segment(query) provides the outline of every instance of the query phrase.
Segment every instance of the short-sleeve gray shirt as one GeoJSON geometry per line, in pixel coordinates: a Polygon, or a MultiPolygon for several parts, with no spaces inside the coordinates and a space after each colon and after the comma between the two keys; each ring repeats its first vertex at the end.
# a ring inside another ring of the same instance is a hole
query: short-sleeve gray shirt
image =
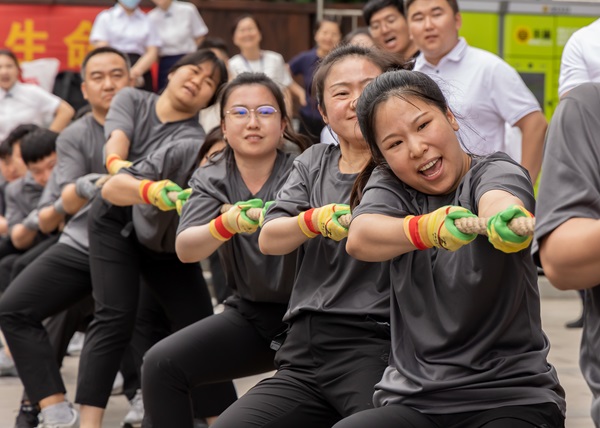
{"type": "MultiPolygon", "coordinates": [[[[532,250],[534,258],[539,265],[539,244],[549,234],[563,223],[573,218],[581,218],[600,219],[600,83],[585,83],[573,89],[561,100],[549,126],[543,163],[544,172],[541,176],[538,197],[538,207],[536,215],[536,226],[532,250]]],[[[600,354],[600,337],[597,332],[600,319],[600,287],[596,286],[586,290],[584,315],[585,319],[580,352],[580,364],[582,372],[595,397],[592,414],[596,424],[600,423],[600,364],[597,359],[600,354]]]]}
{"type": "Polygon", "coordinates": [[[10,231],[13,226],[22,222],[32,210],[36,209],[44,188],[34,180],[28,171],[25,176],[14,181],[8,184],[6,188],[6,217],[10,231]]]}
{"type": "MultiPolygon", "coordinates": [[[[549,343],[541,328],[540,307],[536,271],[528,251],[508,254],[495,250],[485,237],[479,236],[471,243],[454,252],[434,248],[423,251],[413,251],[394,258],[391,263],[392,293],[392,352],[389,366],[386,370],[374,396],[374,403],[380,406],[392,403],[408,405],[424,413],[438,414],[480,411],[494,407],[555,402],[564,413],[565,408],[564,395],[555,370],[547,361],[549,343]]],[[[471,168],[453,193],[439,196],[425,195],[402,183],[389,169],[377,168],[366,186],[363,199],[353,214],[354,218],[366,213],[398,217],[425,214],[446,205],[462,206],[477,214],[480,197],[489,190],[504,190],[519,198],[531,212],[534,208],[533,190],[527,172],[503,153],[496,153],[485,158],[473,159],[471,168]]]]}
{"type": "Polygon", "coordinates": [[[179,121],[162,123],[156,114],[156,103],[159,96],[149,92],[132,88],[124,88],[113,98],[105,123],[105,136],[107,141],[113,131],[120,130],[126,134],[130,142],[128,160],[133,162],[148,155],[159,147],[174,141],[181,141],[187,139],[196,139],[203,142],[205,134],[198,120],[198,116],[179,121]]]}
{"type": "MultiPolygon", "coordinates": [[[[220,209],[223,204],[259,198],[266,202],[274,200],[277,193],[287,178],[293,162],[293,155],[278,152],[273,171],[263,186],[256,194],[252,194],[245,184],[236,166],[232,152],[227,152],[210,163],[197,170],[190,181],[193,191],[191,197],[184,206],[178,233],[193,226],[205,225],[220,214],[220,209]]],[[[292,289],[296,263],[296,251],[284,256],[266,256],[260,252],[258,244],[259,231],[252,234],[236,234],[219,248],[219,255],[223,264],[227,283],[240,297],[254,302],[287,303],[292,289]]]]}
{"type": "MultiPolygon", "coordinates": [[[[300,247],[296,279],[290,301],[290,307],[284,319],[289,320],[303,311],[312,311],[351,315],[369,315],[384,319],[389,319],[390,281],[389,274],[389,263],[370,263],[359,261],[348,255],[345,249],[345,239],[339,242],[319,236],[307,241],[300,247]]],[[[349,203],[351,188],[358,174],[344,174],[339,171],[340,148],[336,145],[317,144],[311,147],[296,159],[290,176],[278,195],[276,201],[266,213],[265,223],[275,218],[297,216],[300,212],[332,203],[349,203]]]]}
{"type": "MultiPolygon", "coordinates": [[[[129,174],[138,179],[148,179],[154,181],[169,179],[184,189],[199,164],[198,153],[202,144],[203,140],[190,139],[170,144],[155,151],[146,157],[135,162],[131,167],[123,169],[119,172],[129,174]]],[[[152,205],[144,204],[133,205],[132,215],[138,241],[152,251],[164,253],[174,253],[176,232],[179,222],[179,216],[175,210],[163,211],[152,205]]]]}

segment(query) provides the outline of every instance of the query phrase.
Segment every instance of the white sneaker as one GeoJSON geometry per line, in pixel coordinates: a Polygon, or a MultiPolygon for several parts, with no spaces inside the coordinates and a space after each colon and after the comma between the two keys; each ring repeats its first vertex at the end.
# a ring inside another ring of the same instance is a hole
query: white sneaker
{"type": "Polygon", "coordinates": [[[13,359],[7,355],[4,349],[0,349],[0,376],[18,376],[16,368],[13,359]]]}
{"type": "Polygon", "coordinates": [[[71,411],[71,419],[67,422],[46,421],[42,412],[38,415],[39,423],[36,428],[80,428],[79,417],[79,413],[74,409],[69,402],[69,406],[71,411]]]}
{"type": "Polygon", "coordinates": [[[131,407],[129,411],[126,415],[121,425],[126,428],[141,428],[144,415],[144,408],[141,390],[139,388],[130,403],[131,407]]]}
{"type": "Polygon", "coordinates": [[[124,379],[123,376],[120,371],[118,371],[114,380],[111,392],[111,395],[118,395],[123,394],[124,383],[124,379]]]}
{"type": "Polygon", "coordinates": [[[85,337],[85,334],[78,331],[74,333],[74,334],[70,341],[67,349],[67,353],[71,356],[79,355],[82,350],[85,337]]]}

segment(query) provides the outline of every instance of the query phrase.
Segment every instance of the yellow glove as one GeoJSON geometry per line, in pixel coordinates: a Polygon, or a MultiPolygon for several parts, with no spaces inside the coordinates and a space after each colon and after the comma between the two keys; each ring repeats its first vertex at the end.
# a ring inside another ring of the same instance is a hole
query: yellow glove
{"type": "Polygon", "coordinates": [[[124,160],[117,154],[109,154],[106,159],[106,170],[112,175],[116,174],[121,168],[126,168],[132,165],[132,162],[124,160]]]}
{"type": "Polygon", "coordinates": [[[252,200],[236,202],[229,210],[210,222],[209,227],[209,231],[214,238],[221,241],[228,241],[234,234],[241,233],[253,233],[259,228],[259,221],[250,219],[247,215],[248,209],[255,208],[263,208],[263,201],[260,199],[252,199],[252,200]]]}
{"type": "Polygon", "coordinates": [[[347,237],[348,233],[348,229],[339,223],[339,218],[344,215],[350,214],[350,209],[349,205],[343,204],[329,204],[319,208],[314,208],[298,214],[298,224],[303,233],[309,238],[313,238],[320,234],[335,241],[339,241],[347,237]]]}
{"type": "Polygon", "coordinates": [[[188,188],[178,193],[177,198],[175,202],[177,212],[180,216],[182,211],[183,206],[187,201],[191,195],[192,192],[192,188],[188,188]]]}
{"type": "Polygon", "coordinates": [[[410,215],[405,217],[404,222],[404,230],[407,237],[410,241],[417,249],[422,250],[434,247],[441,248],[451,251],[455,251],[476,238],[478,234],[465,234],[459,231],[454,224],[454,221],[459,218],[470,217],[477,217],[465,208],[456,206],[444,206],[428,214],[417,216],[410,215]]]}
{"type": "Polygon", "coordinates": [[[512,253],[520,251],[528,247],[532,240],[532,236],[524,236],[518,235],[508,228],[508,224],[513,218],[523,217],[534,218],[533,214],[523,207],[518,205],[514,205],[491,217],[488,221],[487,228],[489,242],[497,249],[505,253],[512,253]]]}
{"type": "Polygon", "coordinates": [[[175,183],[169,180],[153,181],[144,179],[140,182],[139,189],[139,194],[143,201],[148,204],[151,204],[163,211],[167,211],[176,209],[176,204],[169,198],[168,193],[171,192],[182,192],[182,189],[175,183]]]}

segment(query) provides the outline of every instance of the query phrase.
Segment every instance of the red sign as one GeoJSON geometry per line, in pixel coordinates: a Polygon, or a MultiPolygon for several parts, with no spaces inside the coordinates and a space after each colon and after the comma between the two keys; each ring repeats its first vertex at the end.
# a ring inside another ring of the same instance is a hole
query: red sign
{"type": "Polygon", "coordinates": [[[0,39],[4,48],[12,50],[21,61],[30,61],[42,58],[58,58],[61,70],[78,70],[85,56],[92,48],[89,42],[89,36],[95,17],[106,7],[100,7],[53,5],[13,5],[1,4],[0,9],[0,39]]]}

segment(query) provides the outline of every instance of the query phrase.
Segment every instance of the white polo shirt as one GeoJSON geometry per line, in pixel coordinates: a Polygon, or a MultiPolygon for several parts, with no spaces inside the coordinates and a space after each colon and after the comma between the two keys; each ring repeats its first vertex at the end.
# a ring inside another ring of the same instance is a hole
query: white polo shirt
{"type": "Polygon", "coordinates": [[[61,102],[60,98],[46,91],[39,86],[17,82],[7,91],[0,88],[0,141],[3,141],[13,129],[22,124],[34,124],[45,127],[49,125],[52,121],[55,113],[61,102]]]}
{"type": "Polygon", "coordinates": [[[461,125],[460,134],[466,148],[476,154],[488,154],[497,151],[510,152],[505,145],[505,122],[511,126],[530,113],[541,110],[538,101],[522,80],[517,71],[496,55],[480,49],[468,46],[464,38],[460,38],[458,44],[435,66],[428,63],[422,53],[416,59],[414,70],[428,74],[437,81],[448,101],[450,108],[457,114],[461,125]]]}
{"type": "Polygon", "coordinates": [[[160,56],[167,56],[180,55],[194,52],[197,48],[195,39],[208,34],[208,28],[199,13],[197,8],[193,4],[177,1],[173,1],[170,6],[166,11],[157,7],[148,13],[148,17],[154,26],[158,31],[162,44],[160,51],[160,56]]]}
{"type": "Polygon", "coordinates": [[[578,30],[570,37],[565,46],[562,54],[559,81],[559,96],[563,96],[566,92],[583,83],[588,82],[600,82],[600,18],[591,24],[578,30]]]}
{"type": "Polygon", "coordinates": [[[102,41],[106,42],[112,47],[125,53],[143,55],[148,47],[161,47],[161,40],[158,31],[151,22],[149,18],[137,7],[132,15],[128,15],[125,10],[120,4],[116,4],[115,6],[99,13],[94,22],[90,35],[90,43],[96,43],[102,41]]]}
{"type": "Polygon", "coordinates": [[[229,61],[229,68],[231,80],[240,73],[247,72],[263,73],[273,80],[283,88],[288,87],[292,82],[292,78],[287,68],[283,56],[276,52],[265,50],[261,50],[261,59],[248,61],[240,54],[234,55],[229,61]]]}

